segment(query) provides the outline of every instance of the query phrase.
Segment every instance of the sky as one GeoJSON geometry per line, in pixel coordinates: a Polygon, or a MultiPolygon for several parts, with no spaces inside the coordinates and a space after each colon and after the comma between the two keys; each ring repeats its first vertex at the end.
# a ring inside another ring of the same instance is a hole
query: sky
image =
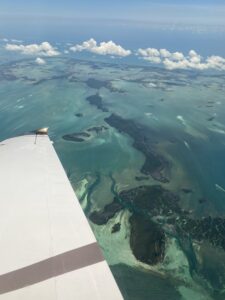
{"type": "Polygon", "coordinates": [[[225,0],[115,0],[111,1],[105,0],[28,0],[15,0],[11,1],[5,0],[0,0],[0,38],[6,37],[10,38],[21,39],[28,43],[48,41],[52,43],[55,42],[65,42],[80,43],[93,37],[98,42],[111,40],[129,49],[145,48],[150,47],[159,48],[165,48],[171,51],[181,51],[187,53],[190,49],[194,49],[204,55],[220,55],[225,56],[225,0]]]}
{"type": "Polygon", "coordinates": [[[105,0],[82,0],[78,1],[74,0],[41,0],[37,1],[31,0],[12,0],[14,1],[1,0],[0,5],[0,14],[2,17],[6,16],[12,20],[18,21],[20,16],[36,16],[57,17],[63,19],[69,18],[92,19],[99,19],[106,20],[115,19],[140,21],[152,21],[165,23],[168,22],[182,22],[190,24],[196,23],[215,24],[225,24],[224,16],[225,10],[225,1],[223,0],[171,0],[159,0],[155,1],[151,0],[115,0],[111,1],[105,0]]]}

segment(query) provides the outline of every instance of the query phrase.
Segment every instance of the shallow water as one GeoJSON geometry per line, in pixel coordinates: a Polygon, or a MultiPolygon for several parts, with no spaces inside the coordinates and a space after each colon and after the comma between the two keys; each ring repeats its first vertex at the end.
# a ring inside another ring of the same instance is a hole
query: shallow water
{"type": "MultiPolygon", "coordinates": [[[[88,62],[62,58],[48,59],[45,66],[35,66],[32,60],[23,60],[1,66],[0,89],[0,136],[1,140],[45,126],[50,127],[50,136],[54,142],[55,147],[70,180],[82,203],[82,206],[88,217],[93,210],[100,210],[113,201],[112,184],[112,175],[116,183],[117,192],[143,185],[159,184],[180,196],[180,207],[190,211],[192,219],[211,215],[225,218],[225,155],[225,123],[224,74],[195,73],[184,71],[168,71],[157,68],[148,68],[88,62]],[[103,120],[114,113],[126,120],[131,119],[138,126],[143,126],[151,136],[155,151],[161,153],[170,163],[170,181],[166,183],[159,182],[149,176],[139,182],[135,177],[144,175],[139,172],[145,160],[144,154],[134,148],[133,140],[130,136],[111,127],[103,120]],[[80,143],[66,140],[61,137],[67,134],[83,132],[90,128],[103,125],[107,126],[107,130],[92,135],[90,139],[80,143]],[[102,98],[102,102],[107,111],[103,111],[90,103],[85,98],[98,92],[102,98]],[[103,87],[92,87],[86,82],[91,78],[99,80],[103,87]],[[183,188],[192,189],[191,193],[182,192],[183,188]],[[75,115],[81,113],[81,118],[75,115]],[[11,78],[5,75],[10,74],[11,78]]],[[[133,255],[129,245],[130,230],[129,217],[132,212],[125,211],[117,214],[105,225],[95,225],[91,222],[92,227],[124,295],[125,299],[191,299],[223,299],[223,291],[225,283],[225,265],[219,270],[213,267],[224,255],[224,251],[211,245],[209,250],[202,244],[196,241],[191,252],[184,252],[175,237],[167,236],[166,253],[166,260],[158,265],[150,266],[139,261],[133,255]],[[111,234],[112,226],[119,221],[122,225],[119,232],[111,234]],[[191,262],[196,255],[197,265],[194,269],[191,262]]]]}

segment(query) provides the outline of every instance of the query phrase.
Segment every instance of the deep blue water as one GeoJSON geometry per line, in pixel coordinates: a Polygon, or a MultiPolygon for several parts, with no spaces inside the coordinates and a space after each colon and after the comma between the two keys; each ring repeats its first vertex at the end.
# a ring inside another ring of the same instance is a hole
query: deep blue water
{"type": "Polygon", "coordinates": [[[63,43],[70,42],[75,43],[79,43],[90,38],[95,38],[98,42],[112,40],[129,49],[135,49],[148,47],[159,48],[165,48],[171,51],[181,51],[187,54],[190,49],[194,49],[203,56],[212,55],[219,55],[224,56],[225,50],[225,31],[221,28],[205,28],[201,30],[197,28],[184,28],[177,25],[173,28],[171,24],[163,26],[156,24],[145,24],[134,22],[117,20],[109,21],[83,20],[63,19],[50,17],[49,19],[42,17],[38,18],[26,17],[14,21],[6,17],[0,20],[1,32],[2,37],[18,39],[23,39],[26,43],[48,41],[54,43],[58,42],[63,43]]]}

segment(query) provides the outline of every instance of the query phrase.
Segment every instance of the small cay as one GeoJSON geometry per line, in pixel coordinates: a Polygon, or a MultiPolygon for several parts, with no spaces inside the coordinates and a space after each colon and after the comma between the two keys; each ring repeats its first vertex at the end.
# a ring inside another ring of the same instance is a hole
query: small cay
{"type": "Polygon", "coordinates": [[[76,132],[71,134],[67,134],[63,136],[63,139],[68,141],[79,142],[83,142],[88,140],[99,134],[104,131],[108,129],[106,126],[102,125],[103,126],[97,126],[89,128],[86,131],[82,132],[76,132]]]}
{"type": "Polygon", "coordinates": [[[102,98],[99,94],[99,93],[94,94],[96,95],[92,95],[86,98],[87,101],[92,105],[97,107],[98,109],[103,111],[104,112],[108,112],[108,109],[104,107],[103,103],[102,98]]]}

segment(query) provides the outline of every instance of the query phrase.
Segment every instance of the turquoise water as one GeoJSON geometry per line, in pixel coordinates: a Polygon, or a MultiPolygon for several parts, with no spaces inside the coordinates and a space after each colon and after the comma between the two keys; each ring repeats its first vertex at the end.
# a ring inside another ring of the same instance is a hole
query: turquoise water
{"type": "MultiPolygon", "coordinates": [[[[171,72],[161,69],[88,62],[65,58],[46,59],[47,65],[39,66],[31,60],[21,60],[17,62],[1,65],[0,88],[0,140],[25,133],[40,127],[48,126],[50,136],[53,141],[57,152],[88,217],[93,210],[100,210],[113,201],[112,175],[116,183],[117,192],[143,185],[159,184],[179,196],[181,208],[191,211],[191,218],[200,218],[208,216],[225,218],[225,143],[225,82],[225,73],[199,73],[175,71],[171,72]],[[130,136],[111,127],[104,121],[112,112],[127,120],[131,120],[140,126],[144,126],[154,141],[155,150],[164,155],[170,163],[170,181],[166,183],[157,182],[150,176],[139,182],[134,177],[143,176],[140,171],[145,159],[144,154],[133,147],[133,140],[130,136]],[[76,132],[83,132],[90,128],[104,125],[108,129],[96,134],[92,134],[90,138],[81,143],[63,140],[62,136],[76,132]],[[86,98],[97,93],[102,97],[102,102],[107,111],[103,111],[88,102],[86,98]],[[102,84],[101,88],[91,87],[86,81],[91,78],[99,80],[102,84]],[[182,188],[192,189],[192,193],[182,193],[182,188]],[[112,89],[105,84],[110,82],[112,89]],[[203,198],[204,204],[198,201],[203,198]]],[[[139,261],[133,255],[129,244],[130,228],[129,219],[131,212],[125,210],[118,213],[103,226],[90,223],[126,299],[224,299],[225,275],[225,252],[221,248],[210,245],[210,241],[192,241],[193,251],[190,255],[183,252],[175,237],[167,236],[165,260],[157,265],[150,266],[139,261]],[[122,223],[119,233],[111,234],[111,227],[118,222],[122,223]],[[190,263],[194,256],[198,260],[195,271],[190,263]]]]}

